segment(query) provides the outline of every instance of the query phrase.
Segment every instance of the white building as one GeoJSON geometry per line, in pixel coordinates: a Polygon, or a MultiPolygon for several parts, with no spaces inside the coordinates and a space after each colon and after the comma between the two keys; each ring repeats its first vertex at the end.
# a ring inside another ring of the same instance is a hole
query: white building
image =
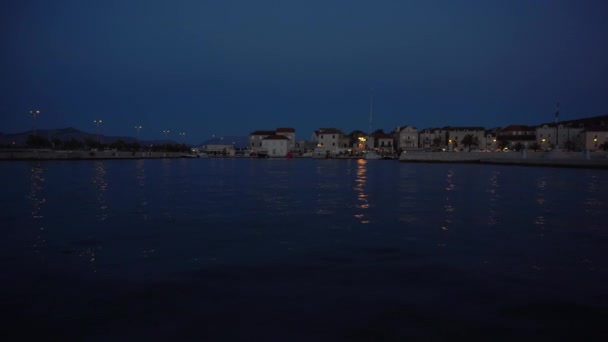
{"type": "Polygon", "coordinates": [[[263,140],[267,137],[277,135],[283,136],[287,138],[287,151],[290,151],[296,144],[296,130],[293,128],[278,128],[275,130],[257,130],[249,134],[249,147],[252,151],[257,152],[268,152],[263,145],[263,140]]]}
{"type": "Polygon", "coordinates": [[[584,144],[584,148],[593,151],[603,149],[604,144],[608,144],[608,127],[591,127],[584,130],[581,135],[582,136],[582,140],[584,144]]]}
{"type": "MultiPolygon", "coordinates": [[[[496,146],[499,147],[515,148],[519,144],[524,148],[528,148],[532,146],[536,140],[536,131],[534,127],[523,125],[510,125],[501,129],[497,133],[497,142],[496,146]]],[[[543,147],[541,144],[541,150],[543,147]]]]}
{"type": "Polygon", "coordinates": [[[419,134],[419,141],[418,145],[420,148],[429,149],[436,147],[442,148],[448,145],[448,132],[447,128],[428,128],[420,131],[419,134]],[[437,140],[438,144],[434,144],[435,140],[437,140]]]}
{"type": "Polygon", "coordinates": [[[419,133],[416,127],[410,126],[409,125],[404,127],[397,129],[397,138],[398,144],[397,149],[402,150],[415,149],[419,147],[419,133]]]}
{"type": "Polygon", "coordinates": [[[263,146],[262,147],[262,142],[264,138],[271,135],[275,135],[275,131],[263,130],[257,130],[249,134],[249,148],[253,151],[257,152],[261,150],[263,146]]]}
{"type": "Polygon", "coordinates": [[[281,135],[269,135],[262,139],[262,143],[261,150],[267,152],[269,157],[285,157],[289,152],[291,147],[291,142],[289,138],[285,136],[281,135]]]}
{"type": "Polygon", "coordinates": [[[583,147],[585,144],[583,134],[584,129],[582,124],[577,124],[567,123],[561,124],[545,124],[541,125],[536,128],[536,142],[545,148],[552,148],[557,147],[561,149],[570,147],[578,149],[583,147]]]}
{"type": "Polygon", "coordinates": [[[311,140],[316,141],[317,147],[322,148],[332,153],[336,153],[340,151],[348,148],[348,139],[346,138],[341,130],[333,128],[322,128],[312,134],[311,140]]]}
{"type": "Polygon", "coordinates": [[[296,130],[293,128],[283,127],[281,128],[277,128],[276,130],[276,134],[285,136],[293,143],[291,144],[295,144],[296,140],[296,130]]]}

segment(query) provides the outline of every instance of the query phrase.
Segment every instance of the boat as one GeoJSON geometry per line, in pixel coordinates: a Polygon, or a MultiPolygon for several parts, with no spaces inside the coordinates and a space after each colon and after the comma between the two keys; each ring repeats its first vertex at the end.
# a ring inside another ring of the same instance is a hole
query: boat
{"type": "Polygon", "coordinates": [[[312,155],[312,158],[317,159],[326,159],[328,158],[328,154],[326,150],[322,148],[315,148],[312,155]]]}
{"type": "Polygon", "coordinates": [[[382,159],[382,157],[378,152],[374,150],[369,150],[371,151],[367,151],[363,156],[363,159],[368,160],[377,160],[382,159]]]}

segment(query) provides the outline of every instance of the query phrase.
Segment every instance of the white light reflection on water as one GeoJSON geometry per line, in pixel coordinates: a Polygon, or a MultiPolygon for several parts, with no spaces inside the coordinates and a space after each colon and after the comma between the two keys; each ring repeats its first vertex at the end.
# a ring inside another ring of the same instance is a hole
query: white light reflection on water
{"type": "Polygon", "coordinates": [[[92,181],[96,186],[96,200],[97,212],[96,216],[99,221],[104,221],[109,217],[107,212],[108,207],[107,202],[105,198],[105,194],[107,190],[108,185],[105,166],[103,161],[95,161],[95,173],[92,181]]]}
{"type": "Polygon", "coordinates": [[[148,220],[148,203],[146,195],[146,183],[145,160],[143,159],[139,159],[135,162],[136,172],[136,176],[138,196],[137,203],[138,203],[137,212],[144,220],[148,220]]]}
{"type": "Polygon", "coordinates": [[[606,226],[606,222],[602,222],[595,217],[600,217],[603,213],[604,204],[598,196],[601,190],[600,179],[599,175],[590,175],[586,188],[586,197],[584,200],[584,207],[585,215],[591,219],[592,229],[598,229],[606,226]]]}
{"type": "Polygon", "coordinates": [[[341,201],[343,201],[343,195],[339,192],[340,185],[335,180],[339,177],[338,172],[338,164],[333,160],[319,160],[316,169],[316,175],[317,179],[316,186],[316,201],[317,205],[315,209],[317,215],[334,215],[341,207],[341,201]]]}
{"type": "MultiPolygon", "coordinates": [[[[271,214],[277,216],[284,216],[289,214],[289,209],[293,204],[288,195],[289,193],[289,170],[285,168],[281,168],[285,165],[279,165],[282,167],[268,168],[267,173],[272,181],[267,183],[263,190],[263,194],[260,192],[260,198],[265,204],[271,214]]],[[[272,162],[281,163],[285,161],[280,160],[278,161],[270,161],[272,162]]]]}
{"type": "Polygon", "coordinates": [[[416,208],[416,196],[418,192],[418,185],[416,181],[416,169],[407,164],[401,164],[399,171],[399,182],[398,184],[400,197],[399,210],[400,215],[398,219],[400,222],[411,223],[420,220],[414,209],[416,208]]]}
{"type": "Polygon", "coordinates": [[[535,217],[534,224],[539,225],[541,229],[545,226],[546,202],[546,197],[545,193],[547,190],[547,178],[544,176],[539,176],[536,181],[536,196],[535,201],[537,205],[539,214],[535,217]]]}
{"type": "Polygon", "coordinates": [[[30,172],[30,192],[27,196],[32,206],[31,211],[32,219],[34,222],[34,226],[37,231],[35,232],[36,236],[34,244],[34,250],[39,253],[47,244],[45,236],[44,217],[42,211],[42,206],[46,203],[46,199],[43,194],[44,186],[45,184],[44,169],[39,162],[31,167],[30,172]]]}
{"type": "Polygon", "coordinates": [[[162,219],[172,222],[175,222],[176,218],[174,212],[176,199],[175,194],[179,184],[175,184],[174,176],[172,170],[172,166],[173,160],[169,158],[161,158],[161,171],[160,192],[162,195],[160,198],[162,205],[160,213],[162,219]]]}
{"type": "Polygon", "coordinates": [[[497,212],[499,208],[499,200],[500,196],[499,191],[500,185],[498,179],[500,172],[498,171],[493,171],[490,180],[490,188],[486,191],[490,194],[489,197],[489,202],[490,206],[488,220],[488,225],[492,226],[496,224],[498,215],[497,212]]]}
{"type": "MultiPolygon", "coordinates": [[[[446,189],[445,198],[445,203],[443,207],[443,211],[445,215],[444,223],[440,227],[443,233],[441,237],[444,239],[448,237],[446,235],[453,221],[455,210],[451,197],[453,191],[455,191],[456,187],[454,183],[454,171],[450,169],[447,171],[446,178],[446,184],[445,191],[446,189]]],[[[437,245],[441,247],[446,247],[446,242],[441,242],[437,245]]]]}
{"type": "Polygon", "coordinates": [[[363,159],[358,159],[357,162],[355,185],[354,189],[356,196],[355,208],[359,209],[354,215],[362,224],[366,224],[370,223],[369,218],[365,215],[365,211],[370,208],[370,205],[367,192],[366,193],[367,175],[367,161],[363,159]]]}

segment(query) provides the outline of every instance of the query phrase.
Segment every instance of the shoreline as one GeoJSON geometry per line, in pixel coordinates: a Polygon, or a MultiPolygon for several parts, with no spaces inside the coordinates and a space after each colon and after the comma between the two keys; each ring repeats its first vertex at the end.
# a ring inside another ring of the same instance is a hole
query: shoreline
{"type": "Polygon", "coordinates": [[[148,159],[171,158],[181,158],[184,152],[141,152],[119,151],[80,151],[58,150],[0,150],[0,161],[23,160],[103,160],[110,159],[114,160],[135,159],[148,159]]]}
{"type": "MultiPolygon", "coordinates": [[[[539,152],[511,152],[507,153],[501,152],[427,152],[416,151],[403,154],[398,161],[402,163],[446,163],[469,164],[504,165],[518,166],[583,168],[592,169],[608,169],[608,152],[563,152],[559,151],[539,152]]],[[[0,161],[17,161],[32,160],[43,161],[76,160],[123,160],[144,159],[183,158],[184,152],[140,152],[118,151],[77,151],[55,150],[22,150],[0,150],[0,161]]],[[[253,158],[248,156],[211,156],[208,158],[253,158]]],[[[362,157],[344,157],[328,158],[328,160],[346,160],[357,159],[362,157]]],[[[304,157],[295,157],[292,159],[311,159],[304,157]]],[[[284,158],[261,158],[265,159],[286,159],[284,158]]]]}
{"type": "Polygon", "coordinates": [[[523,151],[521,152],[420,152],[407,153],[401,156],[399,162],[430,163],[471,163],[501,165],[524,166],[557,167],[580,168],[608,169],[608,153],[604,152],[564,152],[560,151],[538,152],[523,151]]]}

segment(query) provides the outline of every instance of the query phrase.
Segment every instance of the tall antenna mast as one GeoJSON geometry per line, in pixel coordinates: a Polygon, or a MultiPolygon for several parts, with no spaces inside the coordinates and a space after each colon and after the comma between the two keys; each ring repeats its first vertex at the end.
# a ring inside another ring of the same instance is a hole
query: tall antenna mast
{"type": "Polygon", "coordinates": [[[368,136],[371,136],[372,125],[373,113],[373,94],[374,93],[370,92],[370,112],[369,125],[368,136]]]}

